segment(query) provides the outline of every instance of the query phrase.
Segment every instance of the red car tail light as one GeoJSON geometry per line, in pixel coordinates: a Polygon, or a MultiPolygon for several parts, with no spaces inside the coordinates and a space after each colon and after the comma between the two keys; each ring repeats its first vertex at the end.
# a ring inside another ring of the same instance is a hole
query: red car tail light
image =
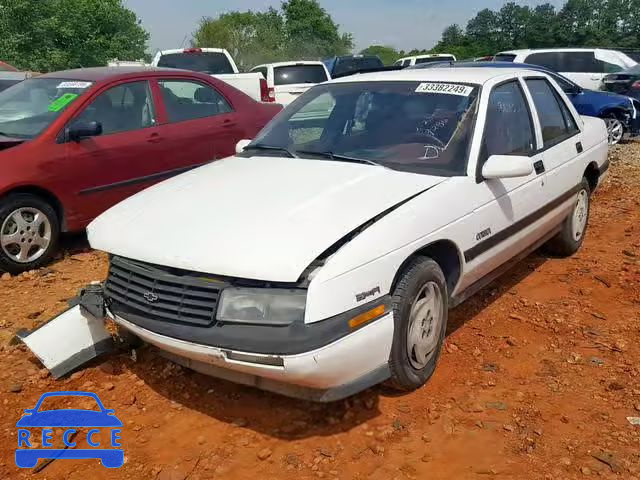
{"type": "Polygon", "coordinates": [[[202,53],[202,49],[200,48],[188,48],[183,50],[183,53],[202,53]]]}
{"type": "Polygon", "coordinates": [[[260,87],[261,101],[270,103],[275,102],[275,92],[273,88],[269,88],[267,82],[264,78],[260,78],[260,87]]]}
{"type": "Polygon", "coordinates": [[[639,80],[635,82],[634,82],[631,87],[632,89],[636,89],[640,90],[640,80],[639,80]]]}

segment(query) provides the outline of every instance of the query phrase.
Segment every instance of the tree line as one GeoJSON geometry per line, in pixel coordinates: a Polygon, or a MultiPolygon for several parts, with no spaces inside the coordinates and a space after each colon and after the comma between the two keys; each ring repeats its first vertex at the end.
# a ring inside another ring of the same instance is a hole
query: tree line
{"type": "Polygon", "coordinates": [[[556,9],[552,4],[546,3],[533,8],[513,2],[506,3],[500,10],[483,9],[467,23],[465,28],[456,24],[446,27],[439,42],[432,49],[418,48],[406,52],[389,46],[374,45],[364,49],[362,53],[378,54],[388,65],[400,57],[428,53],[450,53],[461,59],[471,58],[494,54],[503,50],[523,48],[570,47],[590,46],[640,49],[640,0],[568,0],[561,9],[556,9]]]}

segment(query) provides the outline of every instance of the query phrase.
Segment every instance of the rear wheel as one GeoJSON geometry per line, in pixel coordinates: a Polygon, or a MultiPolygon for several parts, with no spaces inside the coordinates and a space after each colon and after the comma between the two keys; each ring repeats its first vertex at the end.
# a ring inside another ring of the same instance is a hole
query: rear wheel
{"type": "Polygon", "coordinates": [[[607,128],[609,145],[615,145],[621,142],[624,136],[625,130],[624,125],[621,119],[614,114],[612,114],[604,119],[607,128]]]}
{"type": "Polygon", "coordinates": [[[426,257],[420,257],[415,259],[408,265],[393,292],[394,328],[394,336],[389,364],[392,377],[390,382],[393,387],[406,391],[414,390],[425,384],[434,372],[445,334],[448,315],[448,297],[444,274],[436,262],[426,257]]]}
{"type": "Polygon", "coordinates": [[[583,178],[574,206],[570,214],[563,223],[561,232],[547,244],[547,249],[550,253],[562,256],[568,256],[572,255],[578,251],[582,245],[587,229],[590,210],[590,190],[589,183],[586,178],[583,178]]]}
{"type": "Polygon", "coordinates": [[[14,274],[38,268],[50,260],[56,249],[60,232],[59,220],[55,211],[47,202],[36,196],[29,194],[13,194],[0,201],[0,270],[14,274]]]}

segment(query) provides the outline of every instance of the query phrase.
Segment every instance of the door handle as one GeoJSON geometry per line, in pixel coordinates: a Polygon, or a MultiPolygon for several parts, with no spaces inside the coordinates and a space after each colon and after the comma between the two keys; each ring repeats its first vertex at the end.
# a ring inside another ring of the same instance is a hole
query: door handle
{"type": "Polygon", "coordinates": [[[153,134],[151,134],[147,140],[150,143],[159,143],[162,141],[162,137],[159,134],[155,133],[153,134]]]}
{"type": "Polygon", "coordinates": [[[577,142],[575,146],[576,146],[576,150],[578,154],[582,153],[583,151],[583,147],[582,142],[577,142]]]}
{"type": "Polygon", "coordinates": [[[235,126],[238,124],[235,122],[230,121],[232,120],[225,120],[223,123],[223,127],[226,128],[230,128],[235,126]]]}
{"type": "Polygon", "coordinates": [[[545,172],[545,168],[544,164],[542,160],[538,160],[540,161],[537,161],[533,164],[536,174],[539,175],[545,172]]]}

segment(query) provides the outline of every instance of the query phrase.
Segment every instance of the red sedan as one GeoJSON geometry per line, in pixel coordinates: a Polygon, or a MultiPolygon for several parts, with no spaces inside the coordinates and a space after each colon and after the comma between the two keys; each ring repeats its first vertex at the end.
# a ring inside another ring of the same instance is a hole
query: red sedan
{"type": "Polygon", "coordinates": [[[26,80],[0,93],[0,269],[13,273],[33,269],[47,262],[55,251],[60,232],[81,230],[100,213],[129,196],[159,181],[214,160],[233,155],[238,140],[252,137],[282,108],[274,104],[262,104],[223,82],[207,75],[182,70],[116,67],[85,69],[52,73],[26,80]]]}

